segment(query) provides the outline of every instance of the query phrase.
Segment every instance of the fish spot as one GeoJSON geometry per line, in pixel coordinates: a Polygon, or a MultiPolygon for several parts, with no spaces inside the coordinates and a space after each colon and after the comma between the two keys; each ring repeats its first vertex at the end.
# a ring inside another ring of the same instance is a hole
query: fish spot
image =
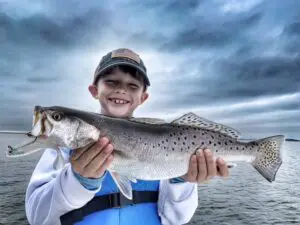
{"type": "Polygon", "coordinates": [[[170,138],[171,137],[174,135],[170,134],[170,138]]]}
{"type": "Polygon", "coordinates": [[[200,144],[204,145],[204,142],[203,142],[200,144]]]}
{"type": "Polygon", "coordinates": [[[185,135],[184,139],[187,140],[187,137],[185,135]]]}
{"type": "Polygon", "coordinates": [[[211,140],[210,142],[209,140],[209,144],[212,144],[211,140]]]}
{"type": "Polygon", "coordinates": [[[164,149],[166,149],[166,146],[164,146],[164,149]]]}
{"type": "Polygon", "coordinates": [[[214,147],[215,146],[218,144],[214,143],[214,147]]]}
{"type": "Polygon", "coordinates": [[[185,142],[183,142],[183,145],[185,145],[185,142]]]}
{"type": "Polygon", "coordinates": [[[174,142],[174,145],[178,144],[176,143],[178,142],[174,142]]]}
{"type": "Polygon", "coordinates": [[[159,146],[160,146],[159,142],[158,145],[159,146]]]}
{"type": "Polygon", "coordinates": [[[172,148],[172,152],[173,151],[176,149],[172,148]]]}
{"type": "Polygon", "coordinates": [[[214,137],[215,136],[211,135],[211,138],[214,139],[214,137]]]}
{"type": "Polygon", "coordinates": [[[215,151],[218,152],[218,150],[215,151]]]}
{"type": "Polygon", "coordinates": [[[168,139],[166,139],[166,142],[168,142],[168,139]]]}
{"type": "Polygon", "coordinates": [[[221,142],[219,140],[218,144],[221,145],[221,142]]]}
{"type": "Polygon", "coordinates": [[[183,135],[182,131],[181,133],[180,131],[180,135],[183,135]]]}
{"type": "Polygon", "coordinates": [[[237,150],[240,148],[236,147],[236,151],[237,150]]]}
{"type": "Polygon", "coordinates": [[[195,142],[192,142],[192,145],[195,145],[195,142]]]}
{"type": "Polygon", "coordinates": [[[178,140],[180,140],[180,137],[178,137],[178,140]]]}
{"type": "Polygon", "coordinates": [[[162,144],[164,144],[164,141],[162,141],[162,144]]]}
{"type": "Polygon", "coordinates": [[[225,142],[225,145],[227,145],[227,142],[225,142]]]}
{"type": "Polygon", "coordinates": [[[196,138],[196,135],[194,135],[193,138],[196,138]]]}

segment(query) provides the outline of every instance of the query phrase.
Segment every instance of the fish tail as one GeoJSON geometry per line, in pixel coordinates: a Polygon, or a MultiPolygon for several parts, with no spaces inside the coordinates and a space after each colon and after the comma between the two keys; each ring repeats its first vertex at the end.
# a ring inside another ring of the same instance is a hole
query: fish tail
{"type": "Polygon", "coordinates": [[[281,152],[285,139],[283,135],[278,135],[276,136],[268,137],[263,139],[257,140],[254,143],[259,146],[258,147],[257,152],[258,154],[252,163],[253,167],[266,179],[270,182],[274,181],[275,179],[276,174],[280,167],[282,163],[282,156],[281,152]]]}

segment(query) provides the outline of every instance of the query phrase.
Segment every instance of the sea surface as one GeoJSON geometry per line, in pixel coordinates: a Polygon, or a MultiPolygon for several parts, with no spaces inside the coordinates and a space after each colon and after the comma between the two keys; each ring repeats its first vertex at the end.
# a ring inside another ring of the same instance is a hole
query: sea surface
{"type": "MultiPolygon", "coordinates": [[[[243,224],[256,225],[273,224],[271,225],[296,224],[300,224],[300,142],[286,142],[283,155],[285,160],[277,174],[276,181],[270,184],[247,163],[238,163],[238,166],[232,169],[229,178],[225,179],[215,178],[208,183],[199,185],[199,206],[193,218],[189,224],[226,225],[239,225],[243,224]]],[[[40,157],[42,152],[20,158],[5,158],[6,145],[20,143],[21,139],[19,135],[0,135],[0,224],[17,224],[22,225],[28,224],[25,214],[25,191],[33,170],[40,157]]]]}

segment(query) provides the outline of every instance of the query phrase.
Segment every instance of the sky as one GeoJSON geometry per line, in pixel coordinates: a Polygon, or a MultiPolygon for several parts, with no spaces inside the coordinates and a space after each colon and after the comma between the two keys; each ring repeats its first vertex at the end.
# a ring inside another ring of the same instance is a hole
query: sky
{"type": "Polygon", "coordinates": [[[66,1],[52,0],[0,0],[0,130],[30,130],[34,105],[46,106],[59,105],[90,111],[99,111],[99,105],[88,92],[88,85],[91,84],[94,71],[102,56],[111,50],[122,47],[129,48],[138,53],[146,65],[151,84],[148,91],[151,97],[136,111],[134,116],[153,117],[165,119],[169,121],[188,112],[193,112],[204,118],[233,127],[240,132],[243,138],[260,138],[281,134],[291,138],[300,139],[300,1],[296,0],[201,0],[169,1],[147,0],[143,1],[133,0],[104,1],[92,0],[83,2],[79,0],[66,1]]]}

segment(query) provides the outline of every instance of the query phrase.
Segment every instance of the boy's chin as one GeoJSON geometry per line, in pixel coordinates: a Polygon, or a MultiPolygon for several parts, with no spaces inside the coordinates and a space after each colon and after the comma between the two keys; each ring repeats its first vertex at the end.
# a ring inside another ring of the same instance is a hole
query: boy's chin
{"type": "Polygon", "coordinates": [[[131,117],[132,113],[127,107],[121,108],[122,107],[115,108],[117,107],[109,107],[109,112],[107,112],[111,115],[109,116],[120,117],[131,117]]]}

